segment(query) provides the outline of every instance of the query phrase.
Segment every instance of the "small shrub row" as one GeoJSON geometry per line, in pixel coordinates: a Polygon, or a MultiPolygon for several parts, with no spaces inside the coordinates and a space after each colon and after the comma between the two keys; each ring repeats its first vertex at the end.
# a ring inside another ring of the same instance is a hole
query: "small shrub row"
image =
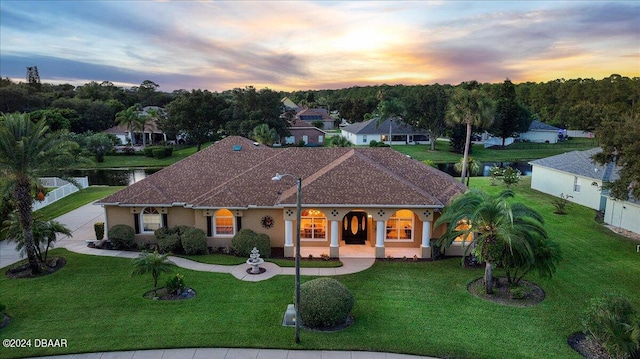
{"type": "Polygon", "coordinates": [[[369,143],[369,147],[389,147],[391,146],[387,144],[381,141],[382,142],[379,142],[375,140],[371,140],[369,143]]]}
{"type": "Polygon", "coordinates": [[[167,147],[155,146],[148,146],[143,149],[145,157],[163,159],[161,158],[171,157],[173,153],[173,147],[165,146],[167,147]]]}
{"type": "Polygon", "coordinates": [[[157,242],[159,251],[162,253],[175,253],[173,254],[183,253],[188,255],[205,254],[207,253],[206,233],[200,229],[186,226],[177,226],[172,228],[168,228],[162,227],[154,232],[157,242]]]}
{"type": "Polygon", "coordinates": [[[232,244],[235,250],[237,256],[244,257],[248,257],[254,247],[258,249],[261,257],[266,258],[270,257],[271,253],[271,245],[269,236],[265,234],[259,234],[249,229],[242,229],[236,233],[232,240],[232,244]]]}

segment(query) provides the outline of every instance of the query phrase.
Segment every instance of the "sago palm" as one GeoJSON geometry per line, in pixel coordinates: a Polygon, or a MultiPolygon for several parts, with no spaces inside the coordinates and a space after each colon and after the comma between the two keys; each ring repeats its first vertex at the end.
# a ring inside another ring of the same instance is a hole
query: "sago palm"
{"type": "MultiPolygon", "coordinates": [[[[33,238],[37,255],[41,262],[46,263],[49,249],[53,246],[59,234],[67,237],[72,237],[72,233],[70,229],[60,222],[53,220],[47,221],[35,215],[33,217],[33,238]]],[[[16,242],[16,250],[26,254],[24,237],[17,214],[15,212],[10,214],[8,218],[3,224],[3,235],[9,240],[16,242]]]]}
{"type": "Polygon", "coordinates": [[[152,253],[143,253],[133,260],[134,269],[131,275],[143,275],[149,273],[152,275],[154,282],[154,296],[157,296],[158,279],[161,273],[167,273],[172,271],[175,264],[167,258],[168,254],[160,254],[156,251],[152,253]]]}
{"type": "Polygon", "coordinates": [[[5,178],[2,193],[11,193],[15,204],[24,241],[24,246],[31,270],[34,274],[40,272],[42,263],[38,257],[33,235],[33,218],[32,213],[33,191],[39,184],[38,176],[57,176],[70,180],[63,171],[78,163],[84,163],[88,161],[77,156],[78,146],[75,142],[63,140],[54,134],[49,134],[49,129],[42,120],[37,123],[31,121],[29,115],[16,113],[3,115],[0,122],[0,172],[5,178]]]}
{"type": "Polygon", "coordinates": [[[435,223],[436,227],[442,224],[448,225],[446,230],[439,240],[439,245],[447,249],[457,238],[474,238],[467,245],[467,253],[472,247],[477,258],[486,263],[484,278],[486,294],[490,294],[493,290],[493,268],[495,263],[513,253],[526,256],[530,262],[534,260],[534,252],[530,244],[530,237],[538,236],[544,238],[548,237],[543,227],[544,222],[542,216],[534,210],[520,203],[511,203],[507,201],[514,196],[513,192],[507,190],[496,196],[491,196],[484,191],[473,189],[460,196],[456,197],[450,204],[446,206],[442,214],[435,223]]]}

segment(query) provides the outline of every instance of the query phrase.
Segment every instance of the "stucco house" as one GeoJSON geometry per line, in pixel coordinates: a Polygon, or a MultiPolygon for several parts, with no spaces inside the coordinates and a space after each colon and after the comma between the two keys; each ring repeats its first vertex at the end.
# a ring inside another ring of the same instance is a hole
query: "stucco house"
{"type": "MultiPolygon", "coordinates": [[[[297,208],[297,178],[302,178],[301,247],[315,247],[336,258],[343,249],[384,259],[389,249],[412,249],[419,257],[431,258],[430,239],[441,235],[445,228],[432,226],[440,212],[453,196],[463,193],[467,188],[447,174],[388,148],[307,148],[303,147],[271,148],[241,137],[233,136],[224,139],[203,150],[97,202],[104,207],[107,230],[118,223],[134,227],[138,243],[154,241],[153,231],[162,226],[186,225],[199,228],[206,232],[208,245],[215,248],[229,246],[235,233],[244,228],[267,234],[273,247],[283,248],[285,256],[293,257],[297,208]],[[277,174],[291,174],[278,181],[271,180],[277,174]]],[[[461,243],[446,250],[448,255],[460,255],[464,250],[461,243]]]]}
{"type": "Polygon", "coordinates": [[[531,124],[528,131],[523,133],[519,133],[519,140],[524,141],[543,143],[557,143],[559,140],[559,135],[563,135],[563,139],[566,131],[562,129],[550,125],[537,120],[533,120],[531,124]]]}
{"type": "Polygon", "coordinates": [[[389,144],[389,135],[391,126],[391,134],[392,144],[429,144],[429,138],[426,130],[417,130],[405,124],[401,121],[395,121],[388,119],[376,126],[377,119],[372,119],[367,121],[354,123],[346,127],[342,128],[342,135],[355,145],[367,145],[373,140],[389,144]]]}
{"type": "Polygon", "coordinates": [[[634,200],[624,201],[615,200],[607,195],[607,191],[602,189],[604,184],[617,179],[619,168],[612,163],[601,165],[594,162],[592,156],[600,152],[602,148],[595,148],[585,151],[574,151],[529,162],[532,166],[531,188],[557,197],[561,195],[570,196],[569,201],[600,211],[604,211],[604,222],[609,224],[635,232],[640,233],[640,207],[640,203],[634,200]]]}
{"type": "Polygon", "coordinates": [[[306,122],[301,120],[296,120],[287,127],[290,135],[281,139],[280,144],[283,145],[292,145],[300,143],[302,141],[305,145],[316,146],[323,146],[326,136],[326,132],[313,126],[306,122]]]}

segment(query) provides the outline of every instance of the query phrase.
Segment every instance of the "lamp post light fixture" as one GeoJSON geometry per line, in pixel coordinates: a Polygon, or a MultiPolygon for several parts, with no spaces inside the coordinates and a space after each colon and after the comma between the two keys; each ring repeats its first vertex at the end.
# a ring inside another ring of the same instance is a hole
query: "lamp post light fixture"
{"type": "Polygon", "coordinates": [[[301,218],[302,183],[302,178],[294,176],[290,174],[277,174],[272,179],[272,181],[279,181],[284,177],[290,177],[296,179],[297,183],[297,216],[295,252],[295,325],[295,343],[300,343],[300,312],[299,308],[300,300],[300,258],[301,218]]]}

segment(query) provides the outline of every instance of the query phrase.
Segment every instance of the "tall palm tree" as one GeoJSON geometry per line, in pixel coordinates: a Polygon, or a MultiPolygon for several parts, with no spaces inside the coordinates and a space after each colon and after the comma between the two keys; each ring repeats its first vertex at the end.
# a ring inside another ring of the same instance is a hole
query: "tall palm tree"
{"type": "Polygon", "coordinates": [[[133,132],[134,128],[136,128],[140,114],[141,108],[139,103],[117,113],[115,118],[115,122],[119,125],[125,126],[129,130],[131,145],[135,145],[135,141],[133,132]]]}
{"type": "Polygon", "coordinates": [[[157,119],[157,112],[155,113],[156,117],[155,117],[150,113],[153,111],[157,111],[155,110],[151,110],[147,113],[140,113],[137,118],[134,125],[137,129],[141,131],[143,144],[142,143],[143,148],[146,147],[146,136],[145,131],[148,125],[156,119],[157,119]]]}
{"type": "Polygon", "coordinates": [[[493,271],[494,263],[514,253],[526,257],[529,262],[533,262],[536,258],[531,245],[533,237],[547,238],[547,234],[543,227],[544,221],[541,215],[534,210],[520,203],[511,203],[507,201],[514,196],[514,192],[507,190],[496,196],[492,196],[481,190],[473,189],[455,198],[445,209],[434,225],[447,224],[446,232],[439,238],[439,244],[446,249],[458,238],[466,239],[473,237],[467,247],[467,253],[473,248],[474,254],[482,261],[486,263],[484,276],[485,292],[490,295],[493,291],[493,271]]]}
{"type": "Polygon", "coordinates": [[[387,120],[390,120],[389,135],[389,144],[391,147],[392,141],[392,127],[393,121],[397,121],[401,119],[405,112],[405,107],[403,103],[399,99],[395,98],[388,99],[383,99],[378,105],[376,109],[377,118],[376,123],[376,128],[381,124],[387,120]]]}
{"type": "Polygon", "coordinates": [[[78,146],[75,142],[64,140],[51,133],[43,120],[33,124],[28,114],[4,114],[0,123],[0,172],[7,179],[3,183],[3,193],[11,193],[16,207],[24,241],[24,246],[29,262],[30,268],[34,274],[41,272],[42,263],[38,257],[34,240],[32,207],[33,201],[33,191],[39,184],[38,177],[44,175],[56,175],[69,180],[61,171],[79,163],[84,163],[88,161],[77,156],[78,146]]]}
{"type": "Polygon", "coordinates": [[[493,122],[494,112],[494,104],[487,94],[486,94],[478,88],[469,89],[459,86],[455,91],[449,105],[446,117],[446,122],[452,126],[459,124],[466,124],[466,137],[465,146],[461,176],[461,182],[464,183],[467,172],[467,166],[471,139],[472,125],[481,128],[486,128],[493,122]]]}
{"type": "MultiPolygon", "coordinates": [[[[481,164],[473,159],[472,157],[468,157],[467,164],[467,169],[468,167],[466,182],[467,187],[469,186],[470,176],[479,174],[481,169],[481,164]]],[[[454,170],[459,173],[463,172],[462,171],[463,163],[463,158],[460,158],[459,162],[455,163],[454,166],[454,170]]]]}
{"type": "Polygon", "coordinates": [[[157,296],[158,283],[158,279],[161,273],[166,273],[171,272],[175,264],[167,258],[169,254],[160,254],[156,251],[152,253],[141,253],[137,258],[133,259],[134,271],[133,269],[132,275],[143,275],[149,273],[152,275],[154,282],[154,296],[157,296]]]}

